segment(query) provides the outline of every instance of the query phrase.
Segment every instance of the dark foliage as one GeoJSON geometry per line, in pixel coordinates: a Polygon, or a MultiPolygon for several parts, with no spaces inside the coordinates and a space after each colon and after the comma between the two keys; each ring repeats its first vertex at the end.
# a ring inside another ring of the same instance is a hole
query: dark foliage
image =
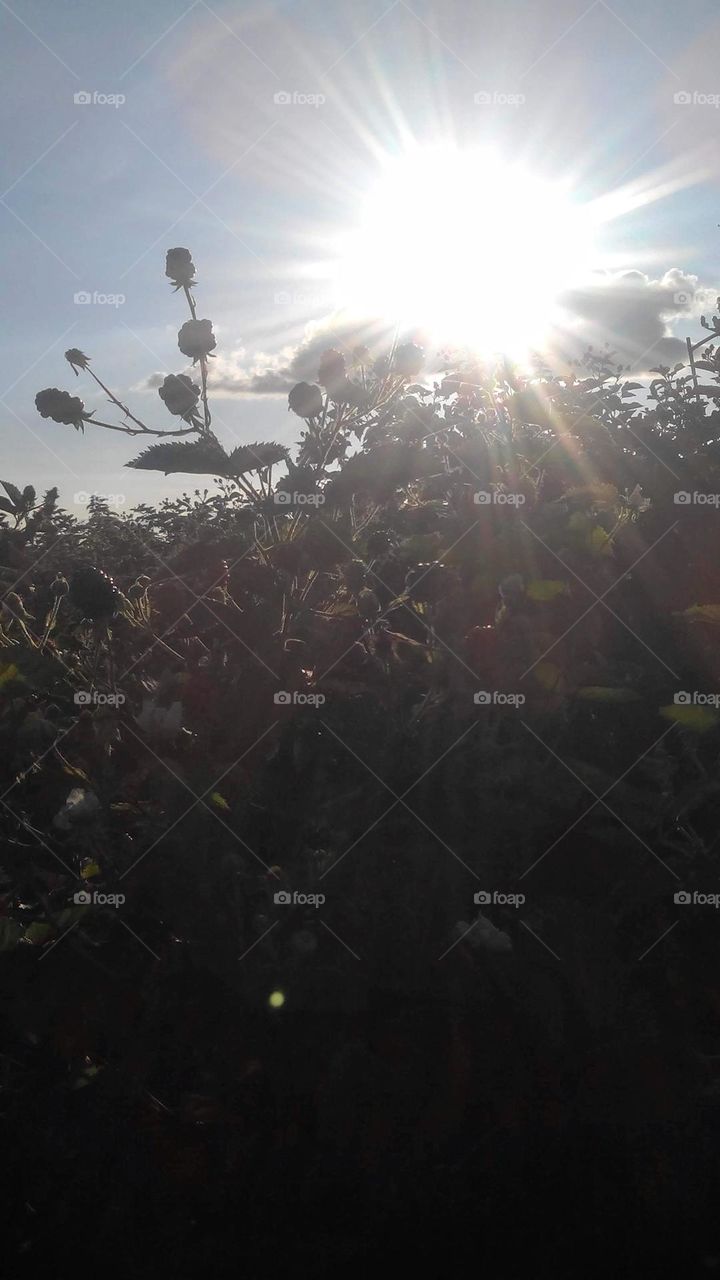
{"type": "MultiPolygon", "coordinates": [[[[352,352],[325,352],[317,384],[294,396],[304,427],[296,460],[275,444],[248,445],[227,455],[206,425],[196,443],[156,443],[131,465],[220,476],[213,489],[116,518],[98,501],[82,526],[45,499],[7,484],[0,548],[4,593],[0,703],[3,852],[0,932],[6,1006],[5,1121],[21,1149],[16,1165],[38,1223],[19,1207],[14,1243],[39,1249],[90,1210],[105,1248],[123,1247],[136,1275],[157,1273],[122,1237],[141,1201],[158,1257],[217,1267],[255,1231],[254,1267],[274,1248],[275,1219],[252,1225],[253,1205],[286,1219],[290,1200],[339,1266],[361,1250],[343,1224],[351,1201],[377,1226],[400,1232],[408,1258],[425,1252],[402,1213],[436,1213],[449,1239],[469,1218],[506,1240],[512,1274],[518,1215],[525,1215],[541,1275],[577,1260],[578,1247],[604,1258],[598,1212],[617,1230],[630,1206],[638,1231],[630,1264],[642,1268],[646,1238],[669,1259],[679,1215],[709,1233],[720,1035],[717,929],[712,906],[676,902],[677,892],[717,890],[720,573],[713,495],[720,493],[719,381],[698,386],[696,367],[658,370],[648,389],[594,355],[573,376],[523,375],[505,366],[452,369],[444,381],[408,389],[423,353],[409,343],[361,364],[362,404],[347,393],[352,352]],[[100,1148],[109,1149],[118,1191],[97,1204],[100,1148]],[[570,1236],[548,1228],[558,1194],[570,1236]]],[[[175,249],[166,274],[188,292],[195,267],[175,249]]],[[[717,364],[713,333],[701,353],[709,380],[717,364]]],[[[711,1235],[697,1235],[696,1256],[713,1252],[711,1235]]]]}

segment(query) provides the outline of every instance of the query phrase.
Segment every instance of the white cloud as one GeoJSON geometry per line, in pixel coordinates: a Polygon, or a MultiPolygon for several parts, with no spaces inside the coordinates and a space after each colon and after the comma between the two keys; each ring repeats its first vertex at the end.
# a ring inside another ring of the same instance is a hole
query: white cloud
{"type": "MultiPolygon", "coordinates": [[[[548,338],[548,362],[564,363],[580,358],[590,345],[598,351],[608,346],[616,362],[640,373],[656,364],[672,365],[686,357],[685,340],[674,335],[673,328],[682,324],[695,339],[699,335],[699,315],[715,310],[716,291],[700,284],[698,277],[673,267],[656,279],[639,270],[600,274],[584,287],[567,292],[558,299],[564,317],[548,338]]],[[[241,346],[211,361],[211,388],[213,395],[285,395],[297,381],[315,382],[320,354],[333,345],[349,354],[356,345],[367,345],[374,355],[389,347],[394,330],[384,321],[361,319],[338,312],[307,328],[305,337],[295,346],[287,346],[274,353],[252,352],[241,346]]],[[[156,388],[165,375],[156,372],[143,382],[143,389],[156,388]]]]}

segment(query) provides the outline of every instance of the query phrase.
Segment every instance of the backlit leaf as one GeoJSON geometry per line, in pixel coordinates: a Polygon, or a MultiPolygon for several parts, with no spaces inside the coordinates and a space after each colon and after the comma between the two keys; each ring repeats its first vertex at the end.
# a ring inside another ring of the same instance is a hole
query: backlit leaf
{"type": "Polygon", "coordinates": [[[672,704],[659,708],[660,715],[667,720],[671,721],[692,732],[703,733],[715,729],[720,723],[720,712],[704,705],[678,705],[672,704]]]}

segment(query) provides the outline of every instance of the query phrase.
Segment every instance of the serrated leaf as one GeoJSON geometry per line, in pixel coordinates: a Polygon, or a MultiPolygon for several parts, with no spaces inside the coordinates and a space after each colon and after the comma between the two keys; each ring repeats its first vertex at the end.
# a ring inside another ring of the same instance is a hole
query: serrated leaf
{"type": "Polygon", "coordinates": [[[659,712],[662,717],[692,732],[704,733],[715,729],[720,723],[720,712],[704,705],[678,705],[672,704],[660,708],[659,712]]]}
{"type": "Polygon", "coordinates": [[[216,475],[226,475],[229,459],[224,450],[219,446],[206,441],[194,442],[163,442],[148,447],[135,459],[125,464],[128,468],[161,471],[166,475],[176,473],[216,475]]]}
{"type": "Polygon", "coordinates": [[[0,482],[17,510],[23,506],[23,496],[19,488],[10,482],[0,481],[0,482]]]}
{"type": "Polygon", "coordinates": [[[224,474],[230,476],[260,471],[287,461],[289,451],[284,447],[274,442],[258,442],[251,444],[237,446],[229,455],[227,469],[224,474]]]}
{"type": "Polygon", "coordinates": [[[31,485],[26,485],[23,491],[22,496],[23,507],[26,509],[32,507],[36,500],[36,489],[31,485]]]}

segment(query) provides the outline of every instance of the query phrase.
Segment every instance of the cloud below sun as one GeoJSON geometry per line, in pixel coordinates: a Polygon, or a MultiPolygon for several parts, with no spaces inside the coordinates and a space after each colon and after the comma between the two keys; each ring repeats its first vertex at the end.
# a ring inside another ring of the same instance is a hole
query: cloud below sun
{"type": "MultiPolygon", "coordinates": [[[[656,279],[639,270],[597,273],[588,283],[558,293],[553,306],[556,317],[537,353],[561,369],[580,359],[589,347],[609,350],[617,363],[638,374],[657,364],[672,365],[685,357],[685,341],[673,331],[681,324],[695,328],[701,314],[715,309],[715,291],[701,283],[698,277],[673,266],[656,279]]],[[[307,325],[301,341],[272,353],[254,352],[239,344],[216,356],[211,373],[213,393],[222,397],[284,395],[298,381],[315,382],[319,357],[327,347],[334,346],[349,352],[357,345],[367,345],[376,356],[392,341],[395,327],[383,318],[362,317],[341,309],[307,325]]],[[[440,341],[428,348],[427,372],[439,372],[447,361],[449,345],[440,341]]],[[[156,371],[142,385],[145,390],[157,388],[167,371],[156,371]]],[[[418,337],[418,331],[409,325],[404,336],[418,337]]],[[[523,304],[520,296],[515,301],[519,309],[523,304]]]]}

